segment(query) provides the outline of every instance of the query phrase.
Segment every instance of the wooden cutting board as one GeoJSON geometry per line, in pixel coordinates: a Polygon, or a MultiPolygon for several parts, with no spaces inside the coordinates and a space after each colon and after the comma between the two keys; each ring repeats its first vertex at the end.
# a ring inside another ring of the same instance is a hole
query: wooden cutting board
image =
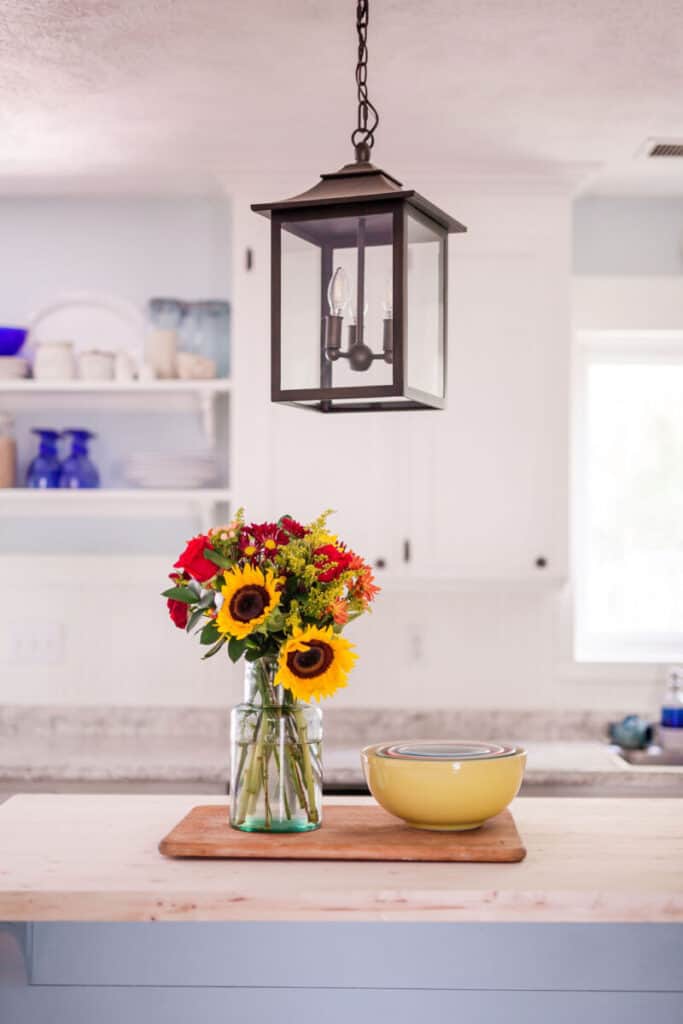
{"type": "Polygon", "coordinates": [[[292,834],[245,833],[229,827],[227,806],[209,805],[195,807],[159,844],[160,853],[170,857],[324,860],[458,862],[520,862],[526,854],[511,813],[506,810],[477,829],[466,832],[430,832],[411,828],[376,805],[335,805],[325,808],[322,828],[315,831],[292,834]]]}

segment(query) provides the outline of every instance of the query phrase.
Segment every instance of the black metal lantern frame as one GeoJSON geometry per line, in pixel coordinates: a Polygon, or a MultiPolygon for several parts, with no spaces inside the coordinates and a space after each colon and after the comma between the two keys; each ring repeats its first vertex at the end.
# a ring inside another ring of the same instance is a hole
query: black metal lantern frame
{"type": "Polygon", "coordinates": [[[447,331],[448,233],[465,232],[466,227],[412,189],[404,189],[399,181],[369,162],[378,115],[368,98],[366,82],[368,1],[358,0],[359,59],[356,71],[359,104],[358,125],[352,136],[357,160],[334,173],[322,175],[319,183],[306,192],[283,201],[252,205],[252,210],[271,218],[271,397],[274,402],[294,404],[324,412],[379,411],[442,408],[445,402],[447,331]],[[366,322],[368,278],[367,265],[385,263],[390,255],[390,270],[384,267],[388,290],[381,327],[373,334],[366,322]],[[307,294],[295,294],[302,282],[289,280],[287,258],[303,269],[307,294]],[[429,242],[428,264],[415,260],[421,271],[410,265],[415,251],[413,243],[429,242]],[[349,284],[343,261],[352,262],[356,303],[349,303],[349,284]],[[373,370],[374,382],[363,384],[363,375],[373,370]],[[289,257],[287,246],[303,248],[289,257]],[[421,318],[414,311],[420,304],[421,318]]]}

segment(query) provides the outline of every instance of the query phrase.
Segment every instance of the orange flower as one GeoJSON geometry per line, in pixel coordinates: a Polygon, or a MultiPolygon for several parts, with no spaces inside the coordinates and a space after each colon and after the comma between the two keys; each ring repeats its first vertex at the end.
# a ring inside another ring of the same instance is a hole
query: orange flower
{"type": "Polygon", "coordinates": [[[358,575],[357,580],[352,590],[353,596],[361,600],[366,604],[372,603],[376,595],[382,589],[374,583],[374,575],[369,567],[365,566],[358,575]]]}
{"type": "Polygon", "coordinates": [[[329,605],[327,610],[332,616],[335,623],[339,625],[343,625],[347,623],[349,618],[348,611],[348,604],[343,598],[338,597],[329,605]]]}

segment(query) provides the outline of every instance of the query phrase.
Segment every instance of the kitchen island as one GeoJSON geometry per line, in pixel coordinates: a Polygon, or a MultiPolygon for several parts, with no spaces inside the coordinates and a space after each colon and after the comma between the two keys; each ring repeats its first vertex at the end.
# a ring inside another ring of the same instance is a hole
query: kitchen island
{"type": "Polygon", "coordinates": [[[225,803],[224,798],[183,796],[21,795],[0,806],[0,919],[6,922],[3,947],[14,982],[0,989],[0,1018],[15,1024],[72,1021],[255,1021],[285,1020],[334,1022],[378,1015],[408,1022],[419,1011],[447,1021],[457,1010],[487,1024],[503,1019],[528,1023],[566,1020],[635,1022],[647,1014],[666,1022],[683,1020],[683,800],[518,798],[512,809],[528,854],[519,864],[446,864],[168,860],[156,852],[159,839],[196,803],[225,803]]]}

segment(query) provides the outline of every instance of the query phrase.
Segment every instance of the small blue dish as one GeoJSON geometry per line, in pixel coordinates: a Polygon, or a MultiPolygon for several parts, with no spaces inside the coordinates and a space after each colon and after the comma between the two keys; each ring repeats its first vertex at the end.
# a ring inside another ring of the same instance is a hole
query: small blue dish
{"type": "Polygon", "coordinates": [[[26,338],[28,332],[26,328],[10,327],[0,327],[0,356],[15,356],[21,348],[26,338]]]}
{"type": "Polygon", "coordinates": [[[626,716],[622,721],[608,724],[608,736],[611,741],[623,749],[645,749],[653,742],[654,730],[651,723],[637,715],[633,714],[626,716]]]}

